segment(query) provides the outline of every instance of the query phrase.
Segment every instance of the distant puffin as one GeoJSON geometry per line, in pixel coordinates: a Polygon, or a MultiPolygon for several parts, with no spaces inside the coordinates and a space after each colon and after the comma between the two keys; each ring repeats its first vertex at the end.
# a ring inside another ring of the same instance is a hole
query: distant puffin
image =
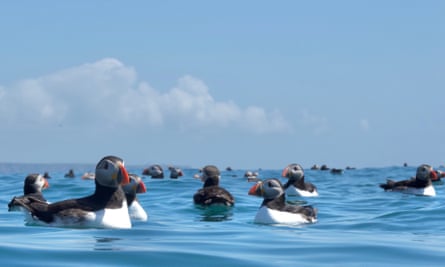
{"type": "Polygon", "coordinates": [[[146,187],[142,180],[138,175],[134,174],[129,174],[130,182],[122,187],[126,197],[130,218],[133,219],[143,221],[147,221],[148,217],[147,213],[142,207],[139,202],[136,194],[142,193],[146,193],[146,187]]]}
{"type": "Polygon", "coordinates": [[[244,178],[246,178],[248,182],[256,182],[261,180],[258,178],[259,174],[258,172],[246,171],[244,175],[244,178]]]}
{"type": "Polygon", "coordinates": [[[309,182],[305,182],[305,178],[304,171],[301,165],[297,164],[291,164],[284,168],[282,172],[282,176],[288,178],[288,180],[284,186],[287,196],[291,196],[315,197],[318,196],[318,192],[316,186],[309,182]]]}
{"type": "Polygon", "coordinates": [[[33,224],[39,224],[47,226],[72,227],[81,228],[87,227],[102,228],[131,228],[131,222],[128,210],[126,198],[121,186],[129,183],[129,177],[122,159],[115,156],[106,156],[97,163],[95,173],[95,192],[91,195],[86,197],[75,199],[70,199],[49,204],[40,200],[31,197],[29,203],[25,203],[19,200],[15,200],[13,204],[20,205],[29,211],[32,218],[28,223],[33,224]]]}
{"type": "Polygon", "coordinates": [[[183,173],[181,169],[176,167],[170,166],[168,168],[170,172],[170,178],[175,179],[179,178],[179,177],[183,176],[183,173]]]}
{"type": "Polygon", "coordinates": [[[389,180],[389,178],[385,184],[378,185],[386,191],[390,191],[399,192],[410,194],[426,196],[435,196],[436,194],[435,190],[432,184],[432,180],[436,180],[438,176],[437,172],[428,164],[422,164],[417,168],[416,172],[416,176],[408,180],[397,181],[389,180]]]}
{"type": "Polygon", "coordinates": [[[151,178],[156,179],[160,179],[164,178],[164,174],[163,169],[159,164],[156,164],[152,165],[148,168],[144,169],[142,174],[144,175],[151,176],[151,178]]]}
{"type": "Polygon", "coordinates": [[[340,168],[333,168],[329,171],[333,174],[343,174],[344,170],[340,168]]]}
{"type": "Polygon", "coordinates": [[[42,189],[43,190],[49,187],[48,181],[42,175],[34,173],[35,174],[30,174],[25,178],[23,192],[24,190],[24,195],[19,197],[15,197],[9,202],[8,207],[8,211],[24,210],[20,205],[14,204],[15,200],[19,200],[25,203],[28,203],[30,198],[36,199],[43,202],[47,202],[42,193],[42,189]]]}
{"type": "Polygon", "coordinates": [[[227,206],[233,206],[235,202],[234,197],[225,189],[219,186],[220,176],[220,172],[217,167],[212,165],[207,165],[202,170],[201,179],[204,183],[203,188],[198,190],[193,197],[194,203],[206,206],[217,204],[227,206]]]}
{"type": "Polygon", "coordinates": [[[70,178],[74,178],[75,176],[73,169],[71,169],[68,171],[69,172],[65,174],[64,177],[70,178]]]}
{"type": "Polygon", "coordinates": [[[323,164],[320,168],[320,170],[324,171],[329,170],[330,170],[329,166],[328,168],[327,165],[323,164]]]}
{"type": "Polygon", "coordinates": [[[264,224],[291,224],[293,225],[298,224],[313,223],[317,221],[317,209],[311,206],[288,205],[285,201],[285,194],[284,189],[280,181],[275,178],[271,178],[259,182],[250,188],[248,194],[263,197],[264,199],[255,217],[254,222],[264,224]]]}
{"type": "Polygon", "coordinates": [[[95,173],[91,172],[85,172],[82,176],[81,178],[85,180],[94,180],[95,178],[95,173]]]}

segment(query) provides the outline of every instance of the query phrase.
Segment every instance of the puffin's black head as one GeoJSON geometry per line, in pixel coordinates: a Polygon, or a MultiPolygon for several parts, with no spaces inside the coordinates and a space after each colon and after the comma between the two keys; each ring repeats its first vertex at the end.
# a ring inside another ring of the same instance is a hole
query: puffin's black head
{"type": "Polygon", "coordinates": [[[44,189],[48,188],[49,184],[47,180],[42,175],[38,174],[30,174],[25,178],[24,185],[24,195],[28,194],[40,192],[44,189]]]}
{"type": "Polygon", "coordinates": [[[265,199],[274,199],[284,194],[284,190],[282,185],[280,181],[278,179],[274,178],[270,178],[259,182],[251,187],[248,193],[249,195],[253,195],[262,197],[265,199]]]}
{"type": "Polygon", "coordinates": [[[201,179],[204,183],[204,187],[216,185],[219,185],[220,176],[220,172],[218,168],[216,166],[212,165],[207,165],[202,169],[201,179]]]}
{"type": "Polygon", "coordinates": [[[146,187],[142,180],[138,175],[134,174],[129,174],[130,179],[130,183],[126,184],[127,185],[122,186],[123,189],[126,194],[134,195],[140,193],[145,193],[146,191],[146,187]]]}
{"type": "Polygon", "coordinates": [[[117,187],[120,185],[124,185],[129,183],[129,176],[124,166],[124,162],[121,158],[114,156],[106,156],[99,161],[96,166],[95,174],[95,178],[96,182],[103,186],[112,187],[117,187]]]}
{"type": "Polygon", "coordinates": [[[282,176],[290,179],[297,180],[302,179],[304,176],[304,171],[301,165],[297,164],[291,164],[289,165],[283,169],[282,174],[282,176]]]}
{"type": "Polygon", "coordinates": [[[417,168],[416,175],[416,179],[421,181],[436,180],[437,178],[437,172],[434,170],[433,170],[432,166],[431,166],[427,164],[422,164],[417,168]]]}
{"type": "Polygon", "coordinates": [[[183,176],[183,173],[181,169],[176,167],[170,166],[168,168],[170,172],[170,176],[171,178],[175,178],[183,176]]]}

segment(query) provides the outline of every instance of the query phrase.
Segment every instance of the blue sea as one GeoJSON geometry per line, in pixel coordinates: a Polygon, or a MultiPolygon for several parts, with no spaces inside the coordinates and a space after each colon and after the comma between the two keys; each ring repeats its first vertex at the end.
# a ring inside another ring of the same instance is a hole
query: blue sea
{"type": "MultiPolygon", "coordinates": [[[[288,197],[289,202],[311,204],[319,210],[317,223],[300,226],[266,225],[254,224],[253,219],[263,199],[246,194],[253,183],[247,182],[243,175],[246,170],[222,171],[221,185],[230,191],[236,199],[235,207],[228,210],[199,208],[193,204],[192,196],[203,184],[193,177],[198,169],[183,169],[185,175],[177,180],[143,177],[148,192],[137,196],[149,215],[148,222],[135,222],[130,230],[57,228],[25,225],[23,212],[8,212],[7,204],[13,196],[23,195],[23,181],[28,173],[48,171],[51,176],[49,188],[44,191],[44,195],[50,202],[89,195],[94,191],[94,181],[80,179],[83,172],[94,171],[94,164],[0,164],[1,195],[0,224],[0,260],[3,266],[226,266],[395,266],[443,266],[445,262],[445,185],[439,184],[435,185],[437,197],[424,197],[382,191],[377,185],[389,178],[398,180],[408,178],[415,174],[415,167],[363,168],[345,171],[340,175],[324,171],[306,170],[306,180],[315,184],[318,188],[320,196],[313,198],[288,197]],[[76,178],[65,178],[64,174],[72,168],[76,174],[76,178]]],[[[260,178],[280,177],[281,169],[273,170],[260,170],[260,178]]],[[[128,171],[141,175],[144,166],[127,166],[128,171]]]]}

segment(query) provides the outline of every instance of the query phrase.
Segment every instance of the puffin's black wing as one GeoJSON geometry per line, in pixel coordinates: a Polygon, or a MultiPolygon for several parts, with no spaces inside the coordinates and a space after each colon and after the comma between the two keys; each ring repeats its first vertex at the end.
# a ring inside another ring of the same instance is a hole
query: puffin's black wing
{"type": "Polygon", "coordinates": [[[305,186],[305,190],[311,192],[317,191],[316,190],[316,186],[314,184],[307,182],[303,185],[305,186]]]}
{"type": "Polygon", "coordinates": [[[7,205],[12,207],[14,206],[18,206],[22,207],[31,213],[32,216],[36,217],[41,220],[46,222],[50,222],[54,219],[51,213],[48,208],[49,204],[48,203],[37,198],[26,196],[28,197],[20,198],[13,198],[9,204],[7,205]]]}
{"type": "Polygon", "coordinates": [[[13,198],[8,204],[8,211],[16,210],[13,208],[18,207],[23,207],[28,210],[25,206],[25,205],[29,205],[31,202],[40,201],[45,203],[47,202],[42,193],[38,192],[37,193],[33,193],[18,197],[13,197],[13,198]]]}
{"type": "Polygon", "coordinates": [[[385,190],[402,189],[407,187],[415,181],[413,179],[409,180],[396,181],[388,179],[386,183],[384,184],[380,184],[379,186],[385,190]]]}
{"type": "Polygon", "coordinates": [[[316,218],[317,214],[317,209],[312,206],[308,205],[307,206],[291,205],[285,205],[284,209],[281,211],[291,212],[289,213],[303,214],[309,217],[313,217],[316,218]]]}
{"type": "Polygon", "coordinates": [[[235,201],[233,197],[228,191],[221,187],[217,186],[209,186],[211,187],[206,187],[198,190],[193,197],[195,204],[207,205],[218,204],[222,204],[228,206],[233,206],[235,201]]]}

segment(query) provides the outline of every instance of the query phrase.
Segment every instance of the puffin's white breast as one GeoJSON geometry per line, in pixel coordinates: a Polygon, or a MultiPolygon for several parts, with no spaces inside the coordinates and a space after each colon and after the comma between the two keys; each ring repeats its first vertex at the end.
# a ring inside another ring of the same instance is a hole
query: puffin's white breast
{"type": "Polygon", "coordinates": [[[132,219],[143,221],[147,221],[148,217],[148,215],[147,214],[138,201],[134,200],[136,201],[131,202],[133,203],[128,207],[130,216],[131,220],[132,219]]]}
{"type": "Polygon", "coordinates": [[[436,196],[436,193],[434,188],[433,185],[430,185],[424,188],[420,188],[408,187],[405,189],[398,190],[394,190],[394,191],[398,191],[403,193],[410,194],[425,196],[436,196]]]}
{"type": "Polygon", "coordinates": [[[308,218],[302,214],[298,213],[283,212],[281,211],[271,209],[266,206],[262,206],[258,211],[255,217],[254,222],[264,224],[290,224],[294,225],[317,222],[315,218],[308,218]]]}
{"type": "Polygon", "coordinates": [[[317,189],[312,192],[306,191],[308,190],[303,190],[299,189],[292,185],[288,187],[285,192],[288,196],[294,196],[311,197],[317,197],[318,195],[317,189]]]}

